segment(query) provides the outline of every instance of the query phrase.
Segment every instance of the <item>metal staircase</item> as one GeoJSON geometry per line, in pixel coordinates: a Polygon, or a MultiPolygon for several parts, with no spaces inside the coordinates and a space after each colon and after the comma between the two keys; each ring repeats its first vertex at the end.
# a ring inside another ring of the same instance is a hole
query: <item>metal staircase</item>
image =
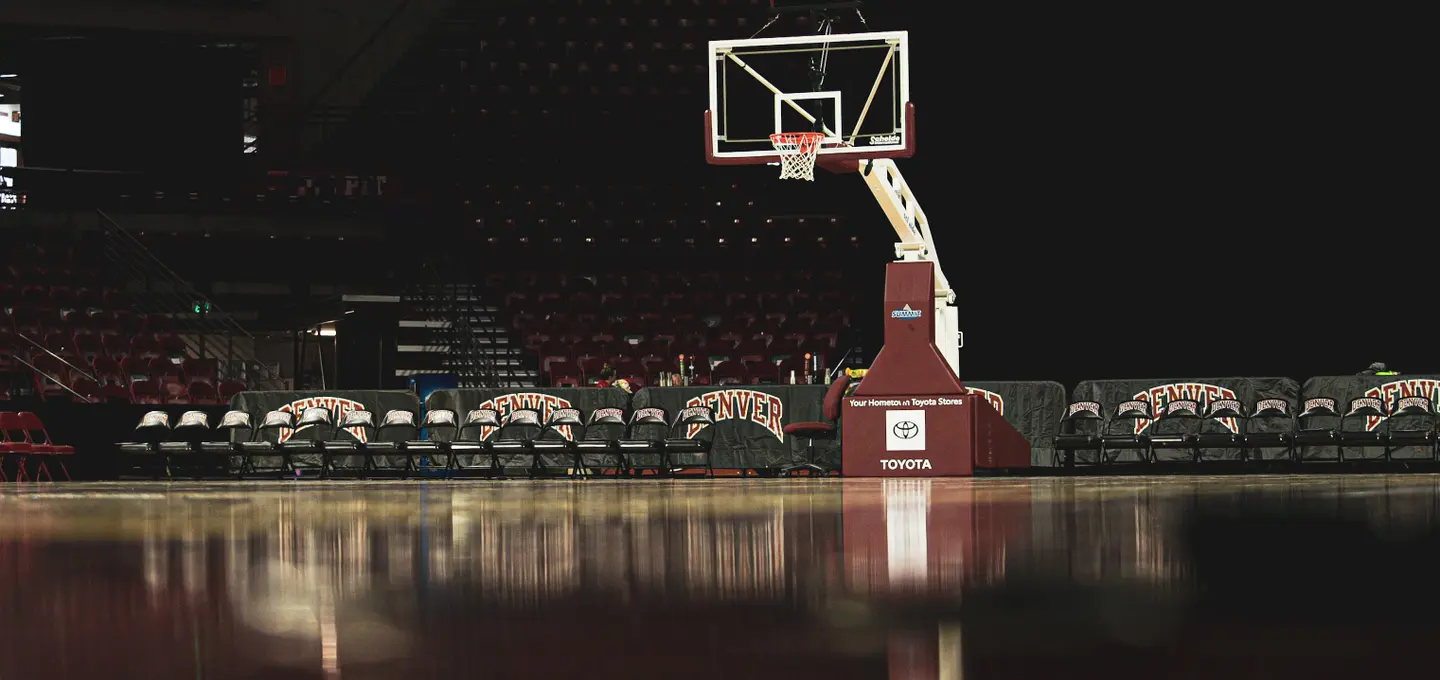
{"type": "Polygon", "coordinates": [[[401,297],[410,318],[401,319],[400,371],[407,375],[430,373],[455,373],[461,387],[534,387],[536,373],[524,366],[524,353],[499,315],[499,309],[482,301],[479,288],[454,275],[456,269],[447,262],[435,261],[424,265],[425,277],[407,290],[401,297]]]}
{"type": "Polygon", "coordinates": [[[96,210],[105,256],[132,282],[127,290],[135,311],[141,314],[170,317],[190,356],[217,360],[220,379],[246,382],[251,389],[288,389],[287,381],[282,378],[278,364],[262,361],[257,356],[256,337],[239,324],[232,316],[166,266],[132,234],[102,211],[96,210]]]}

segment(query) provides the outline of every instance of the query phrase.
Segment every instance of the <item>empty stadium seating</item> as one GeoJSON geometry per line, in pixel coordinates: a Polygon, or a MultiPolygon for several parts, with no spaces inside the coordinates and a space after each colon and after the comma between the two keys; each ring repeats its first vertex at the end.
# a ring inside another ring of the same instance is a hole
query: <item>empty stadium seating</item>
{"type": "Polygon", "coordinates": [[[219,380],[217,361],[194,359],[170,317],[136,314],[121,287],[124,282],[108,274],[96,251],[67,244],[27,241],[8,250],[6,259],[0,261],[0,390],[5,398],[22,391],[33,392],[48,400],[79,400],[151,403],[217,403],[244,389],[244,384],[219,380]]]}
{"type": "Polygon", "coordinates": [[[818,274],[800,271],[759,274],[686,273],[613,275],[491,275],[486,284],[503,302],[514,329],[535,357],[543,380],[552,385],[594,384],[605,365],[636,386],[655,385],[660,374],[677,372],[682,355],[697,384],[748,384],[789,382],[792,371],[798,382],[805,374],[805,356],[816,356],[824,366],[842,354],[841,337],[852,322],[848,311],[857,305],[853,296],[843,291],[843,273],[834,270],[818,274]]]}

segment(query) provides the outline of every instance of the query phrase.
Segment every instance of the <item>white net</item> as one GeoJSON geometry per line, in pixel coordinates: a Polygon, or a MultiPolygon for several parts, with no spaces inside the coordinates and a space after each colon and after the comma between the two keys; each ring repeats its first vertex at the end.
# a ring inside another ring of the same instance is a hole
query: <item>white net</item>
{"type": "Polygon", "coordinates": [[[823,139],[823,134],[815,132],[803,132],[799,133],[778,133],[770,136],[773,146],[779,153],[781,169],[780,178],[813,181],[817,153],[823,139]]]}

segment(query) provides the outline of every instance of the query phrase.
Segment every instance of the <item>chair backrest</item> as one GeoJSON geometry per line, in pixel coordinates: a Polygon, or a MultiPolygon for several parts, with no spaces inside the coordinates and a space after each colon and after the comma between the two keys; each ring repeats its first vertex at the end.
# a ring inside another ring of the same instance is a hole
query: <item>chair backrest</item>
{"type": "Polygon", "coordinates": [[[684,426],[687,438],[693,436],[703,429],[716,423],[714,412],[709,406],[694,406],[684,408],[679,411],[671,427],[672,432],[677,431],[684,426]]]}
{"type": "Polygon", "coordinates": [[[296,428],[311,427],[330,427],[333,423],[333,414],[329,408],[316,406],[307,408],[303,410],[296,424],[296,428]]]}
{"type": "Polygon", "coordinates": [[[1159,416],[1162,419],[1185,418],[1195,419],[1200,417],[1200,407],[1198,402],[1194,400],[1171,400],[1161,408],[1161,412],[1159,416]]]}
{"type": "Polygon", "coordinates": [[[217,427],[219,429],[252,429],[252,418],[248,412],[241,410],[230,410],[223,415],[221,421],[217,427]]]}
{"type": "Polygon", "coordinates": [[[650,438],[657,439],[663,439],[669,431],[671,424],[668,419],[665,409],[657,407],[646,407],[633,410],[629,424],[629,437],[637,439],[642,428],[648,428],[656,434],[650,438]]]}
{"type": "Polygon", "coordinates": [[[1117,405],[1113,418],[1117,420],[1124,419],[1138,420],[1143,419],[1148,420],[1153,418],[1150,401],[1145,400],[1128,400],[1117,405]]]}
{"type": "Polygon", "coordinates": [[[1062,418],[1062,422],[1085,421],[1083,420],[1103,421],[1104,417],[1102,413],[1103,407],[1099,402],[1093,401],[1078,401],[1070,403],[1066,409],[1066,413],[1062,418]]]}
{"type": "Polygon", "coordinates": [[[462,441],[482,441],[488,434],[501,426],[498,410],[485,408],[472,410],[467,413],[464,421],[457,432],[456,439],[462,441]],[[494,428],[487,432],[486,428],[494,428]]]}
{"type": "Polygon", "coordinates": [[[535,409],[512,409],[503,419],[499,436],[503,439],[510,438],[531,439],[543,432],[543,421],[539,411],[535,409]]]}
{"type": "Polygon", "coordinates": [[[184,434],[191,437],[204,435],[211,431],[209,419],[209,415],[205,411],[191,410],[183,413],[172,429],[178,434],[184,434]]]}
{"type": "Polygon", "coordinates": [[[1402,397],[1397,400],[1391,413],[1391,417],[1412,416],[1435,416],[1435,411],[1429,398],[1421,396],[1413,396],[1411,397],[1402,397]]]}
{"type": "Polygon", "coordinates": [[[150,440],[157,441],[169,433],[171,429],[170,415],[166,411],[154,410],[144,414],[135,429],[138,434],[150,440]]]}
{"type": "Polygon", "coordinates": [[[1242,401],[1234,399],[1216,399],[1209,402],[1204,416],[1209,419],[1239,418],[1240,419],[1247,418],[1242,401]]]}
{"type": "Polygon", "coordinates": [[[603,407],[592,410],[587,418],[583,437],[577,437],[577,439],[595,439],[611,441],[623,438],[626,428],[625,412],[623,408],[613,407],[603,407]]]}
{"type": "MultiPolygon", "coordinates": [[[[1256,401],[1249,418],[1256,420],[1275,419],[1288,419],[1291,415],[1289,404],[1285,399],[1261,399],[1256,401]]],[[[1327,415],[1339,415],[1333,412],[1334,401],[1327,399],[1314,399],[1305,401],[1305,411],[1309,411],[1314,401],[1323,408],[1329,408],[1331,412],[1327,415]],[[1327,401],[1330,407],[1323,407],[1327,401]]],[[[1319,413],[1320,416],[1326,413],[1319,413]]]]}
{"type": "Polygon", "coordinates": [[[1388,415],[1385,403],[1381,398],[1363,396],[1351,399],[1343,418],[1372,417],[1384,417],[1388,415]]]}
{"type": "Polygon", "coordinates": [[[455,412],[447,409],[431,409],[426,412],[422,422],[422,427],[429,429],[431,428],[440,429],[456,429],[458,425],[455,412]]]}
{"type": "Polygon", "coordinates": [[[377,429],[373,413],[366,410],[351,410],[342,412],[334,433],[338,441],[350,441],[340,433],[345,433],[360,439],[361,435],[356,435],[356,430],[363,434],[363,441],[368,441],[377,429]]]}
{"type": "MultiPolygon", "coordinates": [[[[850,381],[849,374],[841,372],[831,383],[824,396],[822,403],[822,417],[827,421],[833,422],[839,420],[844,393],[850,381]]],[[[789,378],[782,376],[782,381],[789,378]]]]}
{"type": "Polygon", "coordinates": [[[38,415],[32,412],[24,411],[18,413],[20,424],[32,442],[42,444],[52,444],[49,435],[38,415]]]}
{"type": "Polygon", "coordinates": [[[294,429],[295,425],[294,413],[287,411],[273,410],[266,413],[263,418],[259,430],[265,430],[294,429]]]}
{"type": "Polygon", "coordinates": [[[9,412],[0,412],[0,433],[0,441],[15,443],[30,443],[31,440],[17,413],[9,412]]]}

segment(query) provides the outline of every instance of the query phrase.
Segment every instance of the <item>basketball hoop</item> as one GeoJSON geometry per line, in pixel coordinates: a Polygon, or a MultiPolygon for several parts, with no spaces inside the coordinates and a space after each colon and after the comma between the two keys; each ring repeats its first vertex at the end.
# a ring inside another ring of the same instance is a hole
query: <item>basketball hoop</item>
{"type": "Polygon", "coordinates": [[[824,134],[817,132],[799,132],[797,133],[778,133],[770,135],[773,146],[779,153],[781,169],[780,179],[797,179],[814,181],[814,169],[818,151],[824,138],[824,134]]]}

